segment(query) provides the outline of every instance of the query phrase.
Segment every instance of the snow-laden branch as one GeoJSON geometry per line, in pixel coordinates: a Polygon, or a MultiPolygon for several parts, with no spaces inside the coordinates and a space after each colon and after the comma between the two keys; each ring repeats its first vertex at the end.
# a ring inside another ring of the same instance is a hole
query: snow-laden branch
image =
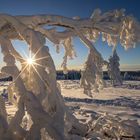
{"type": "MultiPolygon", "coordinates": [[[[123,33],[124,33],[124,38],[130,36],[128,35],[135,34],[135,40],[136,44],[140,40],[138,32],[140,29],[139,23],[131,16],[125,16],[124,11],[125,10],[115,10],[107,12],[102,14],[100,10],[98,9],[96,10],[95,10],[90,18],[86,18],[82,19],[78,18],[69,18],[61,16],[55,15],[42,15],[22,16],[15,16],[16,19],[25,25],[29,27],[39,31],[43,33],[47,37],[51,40],[54,40],[54,43],[58,43],[60,39],[68,38],[68,37],[76,35],[75,32],[72,32],[71,29],[75,29],[79,27],[80,31],[85,32],[85,30],[96,30],[99,32],[103,33],[108,34],[111,36],[118,36],[120,39],[123,33]],[[58,32],[55,30],[48,30],[43,28],[43,26],[50,26],[48,25],[55,26],[59,26],[64,27],[69,30],[67,30],[63,32],[58,32]],[[53,38],[53,37],[57,39],[55,41],[53,38]],[[132,29],[133,27],[133,30],[130,30],[132,29]],[[127,34],[125,34],[126,33],[127,31],[127,34]]],[[[4,19],[0,27],[4,28],[4,26],[7,26],[7,18],[6,21],[4,19]]],[[[0,17],[1,18],[7,17],[9,15],[3,14],[1,14],[0,17]]],[[[121,45],[126,45],[124,44],[123,44],[121,45]]]]}

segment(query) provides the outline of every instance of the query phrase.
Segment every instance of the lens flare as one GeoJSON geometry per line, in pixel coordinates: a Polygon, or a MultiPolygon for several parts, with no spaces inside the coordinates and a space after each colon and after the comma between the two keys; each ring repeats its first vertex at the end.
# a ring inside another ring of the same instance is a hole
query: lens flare
{"type": "Polygon", "coordinates": [[[27,60],[27,64],[32,65],[34,62],[35,61],[31,58],[28,58],[27,60]]]}
{"type": "Polygon", "coordinates": [[[28,70],[29,74],[30,77],[31,71],[33,71],[33,69],[40,78],[44,83],[44,81],[42,77],[38,71],[37,67],[47,68],[41,64],[40,65],[40,61],[44,59],[48,59],[49,57],[50,56],[45,56],[37,58],[36,57],[39,52],[41,49],[39,48],[35,54],[32,54],[31,50],[30,52],[29,50],[29,55],[28,55],[25,53],[24,52],[25,57],[24,59],[21,55],[20,58],[23,62],[21,62],[22,67],[23,66],[20,73],[19,74],[14,81],[16,81],[18,78],[19,77],[27,70],[28,70]]]}

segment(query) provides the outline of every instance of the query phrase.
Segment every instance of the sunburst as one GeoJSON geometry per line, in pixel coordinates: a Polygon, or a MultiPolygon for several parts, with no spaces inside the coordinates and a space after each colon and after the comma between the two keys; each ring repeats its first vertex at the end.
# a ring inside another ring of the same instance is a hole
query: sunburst
{"type": "Polygon", "coordinates": [[[31,65],[35,62],[34,61],[32,58],[28,58],[27,61],[28,64],[31,65]]]}
{"type": "Polygon", "coordinates": [[[18,78],[19,77],[22,75],[25,70],[28,70],[29,74],[30,77],[31,71],[32,70],[34,70],[41,80],[44,82],[43,78],[41,76],[36,67],[38,66],[41,67],[45,68],[45,65],[44,67],[41,63],[40,65],[40,60],[46,59],[50,56],[47,56],[43,57],[45,56],[38,58],[36,58],[37,55],[41,49],[39,48],[34,55],[32,53],[30,49],[28,56],[24,51],[25,58],[21,57],[21,58],[23,61],[21,64],[23,67],[21,71],[17,77],[14,81],[16,81],[18,78]]]}

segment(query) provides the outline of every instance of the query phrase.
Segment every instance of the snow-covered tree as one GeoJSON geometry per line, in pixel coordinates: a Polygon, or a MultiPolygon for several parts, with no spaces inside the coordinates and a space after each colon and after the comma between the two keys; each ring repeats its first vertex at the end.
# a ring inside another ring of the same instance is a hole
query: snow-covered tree
{"type": "Polygon", "coordinates": [[[109,61],[108,68],[108,72],[111,80],[111,84],[112,82],[113,86],[118,85],[122,85],[122,79],[120,73],[121,75],[120,71],[120,67],[119,69],[120,64],[119,63],[120,59],[118,55],[117,54],[116,50],[113,51],[113,56],[110,56],[109,61]]]}
{"type": "Polygon", "coordinates": [[[68,59],[72,59],[76,56],[72,42],[73,37],[79,37],[81,40],[89,50],[89,53],[82,76],[81,83],[87,94],[93,89],[98,90],[103,85],[102,74],[102,66],[104,61],[101,55],[94,46],[92,42],[96,42],[97,38],[102,34],[103,41],[107,41],[108,45],[116,46],[119,40],[123,48],[135,47],[135,44],[140,41],[140,24],[131,16],[127,16],[124,14],[124,10],[115,10],[103,13],[98,9],[95,10],[90,18],[81,19],[76,17],[70,18],[54,15],[42,15],[20,16],[14,16],[6,14],[0,14],[0,40],[1,50],[3,54],[3,60],[6,65],[0,71],[5,74],[13,77],[13,81],[8,88],[9,94],[14,96],[16,93],[17,108],[17,112],[10,122],[7,121],[7,117],[6,115],[0,118],[1,123],[0,124],[0,137],[4,140],[15,140],[20,139],[31,140],[40,140],[42,136],[41,133],[44,133],[45,136],[49,135],[49,136],[56,140],[61,140],[72,139],[77,136],[85,137],[89,131],[88,124],[84,124],[78,121],[78,119],[72,114],[64,103],[59,86],[56,80],[56,72],[53,60],[51,56],[48,47],[46,46],[45,37],[53,43],[54,43],[58,53],[60,47],[63,46],[65,50],[64,59],[62,65],[66,74],[67,70],[67,65],[68,59]],[[27,42],[30,54],[27,59],[24,59],[20,53],[18,53],[11,42],[13,40],[21,40],[27,42]],[[21,125],[23,119],[26,115],[31,116],[27,120],[28,123],[32,122],[27,130],[21,125]],[[64,31],[60,32],[57,31],[56,27],[64,27],[64,31]],[[21,69],[17,68],[16,61],[18,61],[21,65],[21,69]],[[48,26],[55,27],[50,29],[46,28],[48,26]]]}

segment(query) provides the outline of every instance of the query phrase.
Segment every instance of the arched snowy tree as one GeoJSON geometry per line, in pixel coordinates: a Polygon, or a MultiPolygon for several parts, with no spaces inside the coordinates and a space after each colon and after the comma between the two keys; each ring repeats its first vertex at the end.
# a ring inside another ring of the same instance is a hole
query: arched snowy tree
{"type": "MultiPolygon", "coordinates": [[[[116,10],[107,12],[102,14],[100,10],[96,9],[90,18],[83,19],[77,18],[70,18],[54,15],[43,15],[21,16],[14,16],[6,14],[0,14],[0,43],[2,52],[4,56],[3,61],[7,64],[1,70],[1,72],[13,77],[13,83],[9,85],[8,90],[10,94],[16,93],[17,101],[17,112],[10,122],[7,121],[6,115],[1,114],[0,117],[0,127],[0,137],[4,140],[17,140],[21,139],[30,140],[40,140],[42,137],[42,133],[47,136],[47,135],[56,140],[74,139],[73,136],[77,136],[86,137],[89,131],[88,124],[80,123],[65,105],[59,89],[59,87],[56,81],[56,72],[54,64],[48,48],[45,44],[45,37],[55,44],[57,51],[59,51],[59,47],[62,45],[65,50],[64,59],[62,65],[66,74],[67,68],[67,62],[69,58],[73,58],[75,55],[74,47],[72,44],[72,38],[78,36],[89,50],[89,55],[86,62],[84,72],[82,76],[81,84],[88,95],[92,89],[98,90],[103,85],[102,74],[102,66],[104,61],[100,53],[96,49],[93,44],[100,35],[102,35],[103,41],[107,41],[108,44],[115,47],[119,41],[124,48],[135,47],[135,44],[140,41],[140,34],[139,36],[140,27],[139,23],[131,16],[125,16],[124,10],[116,10]],[[30,55],[28,60],[24,59],[21,54],[19,54],[10,41],[19,39],[24,41],[28,44],[30,55]],[[25,114],[29,114],[28,123],[32,122],[29,128],[25,129],[22,124],[25,114]],[[56,26],[63,27],[65,31],[59,32],[54,28],[48,29],[47,26],[56,27],[56,26]],[[21,69],[20,71],[16,65],[16,59],[21,65],[21,69]]],[[[3,106],[2,110],[4,110],[3,106]]]]}

